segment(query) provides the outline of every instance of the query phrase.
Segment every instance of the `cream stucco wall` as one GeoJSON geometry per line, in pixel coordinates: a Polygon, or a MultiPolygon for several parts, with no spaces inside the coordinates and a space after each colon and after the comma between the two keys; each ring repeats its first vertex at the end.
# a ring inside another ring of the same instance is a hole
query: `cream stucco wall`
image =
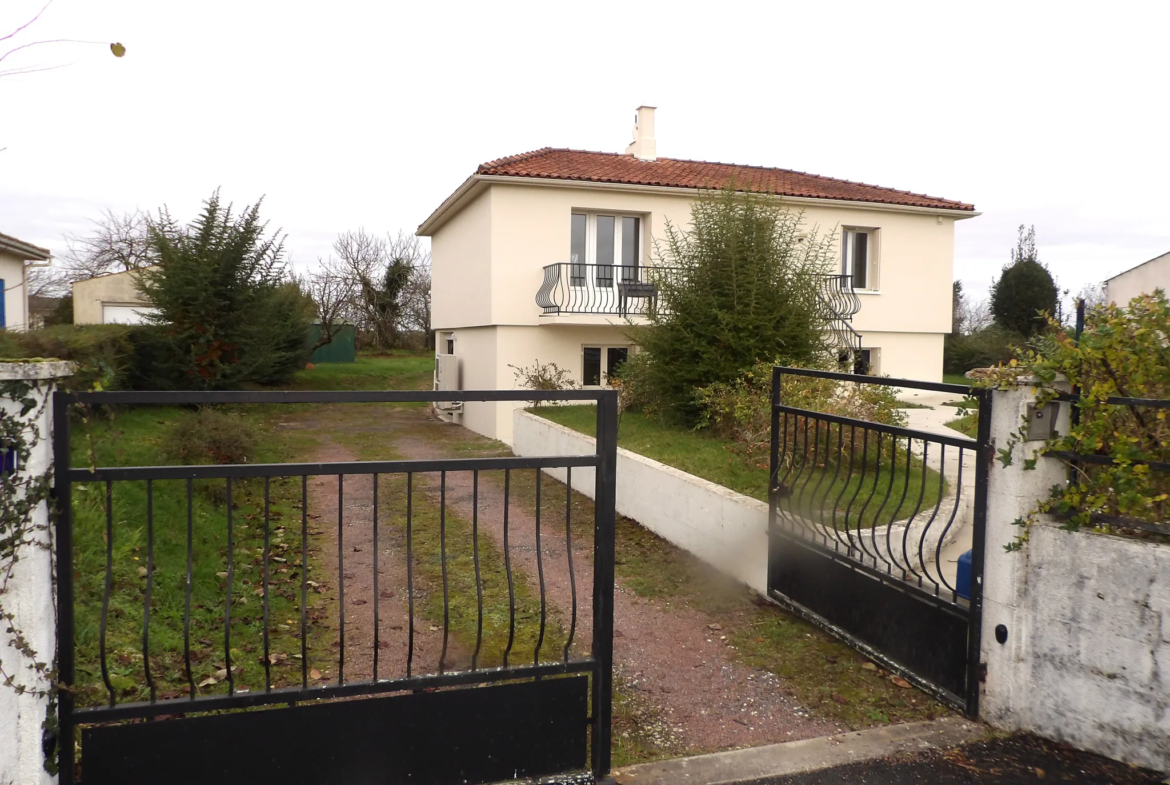
{"type": "Polygon", "coordinates": [[[432,236],[431,245],[432,259],[442,260],[437,264],[432,264],[432,325],[439,329],[494,324],[491,318],[492,292],[491,282],[493,259],[491,251],[493,232],[491,194],[486,192],[469,204],[448,222],[443,231],[432,236]]]}
{"type": "Polygon", "coordinates": [[[1160,288],[1170,296],[1170,253],[1166,253],[1121,274],[1106,282],[1106,293],[1108,300],[1123,306],[1136,296],[1146,293],[1151,293],[1160,288]]]}
{"type": "Polygon", "coordinates": [[[0,251],[0,278],[4,283],[4,301],[5,329],[22,330],[27,328],[27,288],[25,284],[25,261],[16,255],[0,251]]]}
{"type": "Polygon", "coordinates": [[[74,324],[103,324],[103,304],[128,305],[147,304],[135,286],[134,279],[135,272],[122,272],[93,278],[73,284],[74,310],[74,324]]]}
{"type": "MultiPolygon", "coordinates": [[[[471,197],[431,232],[433,275],[433,328],[455,332],[463,388],[514,389],[513,366],[553,361],[580,379],[582,345],[627,345],[626,327],[620,317],[574,316],[543,317],[535,301],[545,265],[569,261],[570,215],[577,211],[609,211],[642,217],[642,263],[651,265],[653,240],[662,238],[668,221],[681,227],[688,225],[695,193],[542,184],[494,182],[472,185],[471,197]]],[[[950,330],[955,215],[869,206],[820,202],[790,206],[803,211],[807,228],[825,236],[846,227],[876,229],[872,279],[875,289],[860,294],[862,306],[852,323],[863,336],[863,348],[880,349],[879,373],[898,377],[936,381],[941,379],[943,338],[950,330]]],[[[456,420],[478,432],[511,443],[512,405],[468,403],[456,420]]]]}

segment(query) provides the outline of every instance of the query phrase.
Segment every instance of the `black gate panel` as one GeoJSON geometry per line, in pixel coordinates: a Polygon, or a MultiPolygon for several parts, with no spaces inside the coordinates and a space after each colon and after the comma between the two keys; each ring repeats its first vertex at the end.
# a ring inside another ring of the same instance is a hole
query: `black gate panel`
{"type": "Polygon", "coordinates": [[[776,366],[773,370],[769,500],[769,596],[929,693],[973,717],[978,716],[983,551],[985,546],[987,471],[991,460],[989,391],[965,386],[776,366]],[[966,408],[978,408],[978,438],[973,440],[956,431],[918,430],[889,422],[876,422],[785,404],[783,380],[794,376],[795,402],[808,401],[802,390],[810,378],[834,382],[838,399],[862,385],[918,389],[951,394],[966,408]]]}
{"type": "Polygon", "coordinates": [[[881,580],[851,564],[848,559],[836,558],[790,539],[779,537],[773,539],[771,590],[821,617],[831,625],[875,649],[905,668],[957,697],[965,694],[967,665],[968,615],[940,603],[932,603],[910,587],[902,588],[881,580]]]}
{"type": "Polygon", "coordinates": [[[86,785],[264,785],[332,785],[337,782],[388,785],[459,785],[541,776],[587,768],[588,677],[578,676],[537,681],[243,712],[87,728],[82,733],[83,764],[81,781],[86,785]]]}

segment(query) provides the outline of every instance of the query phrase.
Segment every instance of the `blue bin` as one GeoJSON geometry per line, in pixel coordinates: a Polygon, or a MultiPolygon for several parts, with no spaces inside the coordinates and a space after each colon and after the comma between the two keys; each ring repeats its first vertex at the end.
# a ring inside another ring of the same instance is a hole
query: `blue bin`
{"type": "Polygon", "coordinates": [[[958,596],[966,600],[970,600],[972,561],[973,550],[969,550],[961,555],[958,559],[957,565],[956,584],[956,589],[958,596]]]}

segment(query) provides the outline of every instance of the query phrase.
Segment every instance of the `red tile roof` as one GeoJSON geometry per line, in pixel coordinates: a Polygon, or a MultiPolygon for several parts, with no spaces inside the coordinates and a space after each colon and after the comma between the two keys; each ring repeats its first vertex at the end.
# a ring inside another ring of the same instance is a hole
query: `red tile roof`
{"type": "Polygon", "coordinates": [[[651,161],[637,159],[631,155],[548,148],[486,162],[478,168],[476,174],[683,188],[721,188],[734,179],[742,190],[796,197],[878,203],[953,210],[974,211],[974,205],[915,193],[783,169],[661,158],[651,161]]]}

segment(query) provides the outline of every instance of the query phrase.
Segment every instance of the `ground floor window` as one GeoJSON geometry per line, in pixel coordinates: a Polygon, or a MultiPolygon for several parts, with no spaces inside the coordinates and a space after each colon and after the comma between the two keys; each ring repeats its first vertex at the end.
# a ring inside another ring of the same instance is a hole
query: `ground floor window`
{"type": "Polygon", "coordinates": [[[583,351],[582,382],[584,386],[605,386],[609,384],[609,378],[617,373],[619,368],[629,358],[629,346],[584,346],[583,351]]]}
{"type": "Polygon", "coordinates": [[[861,375],[876,375],[880,374],[880,349],[874,348],[863,348],[855,355],[853,373],[861,375]]]}

